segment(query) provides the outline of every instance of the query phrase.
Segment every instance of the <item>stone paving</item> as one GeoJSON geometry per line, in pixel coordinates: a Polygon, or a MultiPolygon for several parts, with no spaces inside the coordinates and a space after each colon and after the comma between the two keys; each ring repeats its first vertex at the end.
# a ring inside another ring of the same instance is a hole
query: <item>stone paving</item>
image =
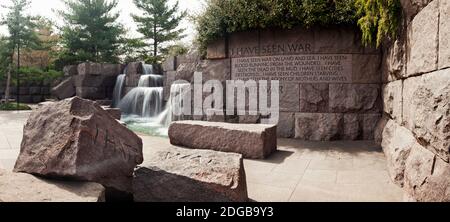
{"type": "MultiPolygon", "coordinates": [[[[355,201],[398,202],[403,200],[403,191],[391,182],[388,176],[384,154],[379,147],[372,142],[366,141],[349,142],[345,141],[331,142],[309,142],[287,139],[279,139],[279,151],[266,160],[244,160],[246,170],[249,196],[253,201],[264,202],[310,202],[335,201],[344,202],[355,201]]],[[[19,152],[23,127],[30,112],[0,112],[0,167],[11,171],[19,152]]],[[[168,139],[163,138],[140,135],[143,139],[144,145],[144,153],[170,146],[168,139]]]]}

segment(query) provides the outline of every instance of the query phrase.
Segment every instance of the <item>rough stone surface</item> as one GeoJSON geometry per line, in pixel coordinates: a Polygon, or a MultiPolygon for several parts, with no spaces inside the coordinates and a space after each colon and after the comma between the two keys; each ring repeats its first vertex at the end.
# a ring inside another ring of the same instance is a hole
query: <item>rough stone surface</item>
{"type": "Polygon", "coordinates": [[[111,108],[107,107],[105,108],[104,108],[114,119],[119,120],[121,119],[122,112],[121,111],[119,108],[111,108]]]}
{"type": "Polygon", "coordinates": [[[329,111],[329,84],[300,84],[300,111],[303,112],[324,112],[324,113],[329,111]]]}
{"type": "Polygon", "coordinates": [[[403,127],[399,125],[393,120],[389,120],[386,125],[384,129],[382,134],[383,138],[382,143],[382,147],[387,159],[388,166],[388,170],[392,181],[401,186],[405,185],[404,184],[404,177],[406,161],[409,156],[411,149],[415,146],[417,142],[413,135],[410,131],[403,127]]]}
{"type": "Polygon", "coordinates": [[[43,179],[29,174],[19,173],[9,173],[0,171],[0,202],[101,202],[105,201],[105,190],[103,186],[97,183],[85,182],[74,182],[50,180],[43,179]]]}
{"type": "Polygon", "coordinates": [[[277,127],[272,125],[254,124],[241,124],[219,123],[192,121],[182,121],[178,122],[174,122],[170,125],[169,132],[170,141],[174,145],[178,145],[196,149],[208,149],[225,152],[233,152],[242,154],[246,158],[261,159],[267,157],[277,149],[277,127]]]}
{"type": "Polygon", "coordinates": [[[329,113],[297,113],[295,116],[295,138],[303,140],[320,141],[325,141],[336,140],[340,138],[340,130],[342,129],[343,121],[343,114],[329,113]]]}
{"type": "Polygon", "coordinates": [[[410,27],[408,35],[408,52],[407,75],[410,76],[417,74],[433,71],[437,69],[438,57],[438,38],[439,28],[438,19],[439,15],[438,0],[435,0],[426,6],[413,20],[410,27]]]}
{"type": "Polygon", "coordinates": [[[129,75],[134,75],[143,74],[143,66],[142,62],[131,62],[133,63],[129,63],[126,68],[126,74],[129,75]]]}
{"type": "Polygon", "coordinates": [[[397,80],[384,85],[382,91],[384,112],[390,116],[390,118],[391,118],[397,121],[397,123],[401,124],[402,123],[402,119],[403,97],[402,93],[403,89],[403,81],[401,80],[397,80]]]}
{"type": "Polygon", "coordinates": [[[185,80],[189,82],[192,82],[193,80],[194,72],[196,71],[197,67],[197,63],[182,63],[184,64],[180,64],[177,70],[175,80],[185,80]]]}
{"type": "Polygon", "coordinates": [[[208,45],[207,50],[207,59],[223,59],[227,57],[227,55],[226,40],[223,38],[221,38],[217,40],[208,45]]]}
{"type": "Polygon", "coordinates": [[[177,67],[176,66],[176,60],[177,60],[175,56],[170,56],[166,58],[162,64],[162,68],[164,72],[173,71],[175,71],[177,67]]]}
{"type": "Polygon", "coordinates": [[[277,129],[277,133],[278,137],[285,138],[293,138],[294,136],[295,116],[295,114],[290,112],[281,112],[280,115],[278,124],[277,129]]]}
{"type": "MultiPolygon", "coordinates": [[[[299,84],[295,84],[283,83],[284,84],[280,84],[280,111],[285,112],[298,112],[300,109],[300,97],[299,84]]],[[[268,102],[272,100],[268,97],[268,102]]]]}
{"type": "Polygon", "coordinates": [[[231,80],[231,64],[230,59],[217,59],[215,60],[205,60],[201,61],[199,66],[197,70],[202,72],[203,80],[205,82],[209,80],[217,80],[222,82],[227,80],[231,80]]]}
{"type": "Polygon", "coordinates": [[[418,13],[433,0],[400,0],[402,7],[406,17],[407,21],[411,21],[414,17],[418,13]]]}
{"type": "Polygon", "coordinates": [[[439,68],[445,68],[450,67],[450,2],[445,0],[441,0],[439,4],[440,10],[440,17],[439,22],[440,20],[439,29],[439,68]]]}
{"type": "Polygon", "coordinates": [[[107,75],[116,76],[123,73],[124,66],[120,64],[102,64],[102,70],[101,74],[103,75],[107,75]]]}
{"type": "Polygon", "coordinates": [[[387,124],[391,119],[385,114],[384,113],[378,122],[374,130],[374,139],[375,143],[381,146],[383,139],[383,133],[387,124]]]}
{"type": "Polygon", "coordinates": [[[111,75],[78,75],[73,77],[74,79],[74,83],[76,87],[100,87],[98,88],[105,87],[114,87],[116,82],[117,76],[111,75]]]}
{"type": "Polygon", "coordinates": [[[353,61],[352,72],[353,72],[352,79],[352,83],[381,83],[381,77],[380,73],[381,63],[381,56],[378,54],[355,54],[351,56],[353,61]]]}
{"type": "Polygon", "coordinates": [[[329,102],[330,112],[342,113],[353,112],[375,113],[379,113],[381,110],[381,105],[380,86],[376,84],[330,84],[329,95],[330,95],[329,102]]]}
{"type": "Polygon", "coordinates": [[[375,130],[377,126],[378,123],[382,117],[382,115],[380,114],[362,114],[362,122],[360,123],[362,132],[359,137],[360,139],[365,140],[374,140],[375,138],[375,130]]]}
{"type": "Polygon", "coordinates": [[[78,75],[78,66],[76,65],[68,65],[70,66],[66,66],[63,68],[64,76],[71,76],[78,75]]]}
{"type": "Polygon", "coordinates": [[[406,54],[406,38],[407,34],[403,34],[403,33],[407,31],[402,30],[402,34],[394,43],[390,44],[386,44],[384,45],[382,65],[382,83],[386,83],[400,79],[404,76],[406,76],[406,69],[407,65],[406,54]]]}
{"type": "Polygon", "coordinates": [[[344,140],[357,140],[359,136],[361,131],[361,127],[360,122],[361,122],[360,117],[358,114],[345,114],[344,117],[344,123],[343,123],[345,127],[343,127],[343,134],[341,138],[344,140]]]}
{"type": "Polygon", "coordinates": [[[315,53],[364,53],[364,48],[361,44],[361,40],[354,28],[349,27],[335,26],[337,27],[316,28],[314,31],[315,53]]]}
{"type": "Polygon", "coordinates": [[[136,170],[133,185],[134,200],[140,202],[244,202],[248,201],[245,170],[244,169],[242,155],[238,154],[204,150],[195,150],[170,147],[148,156],[143,164],[136,170]]]}
{"type": "Polygon", "coordinates": [[[409,78],[404,81],[403,100],[403,121],[405,126],[414,133],[421,145],[434,152],[443,159],[448,161],[450,156],[450,106],[449,102],[450,94],[450,69],[446,69],[416,77],[409,78]]]}
{"type": "Polygon", "coordinates": [[[96,182],[113,189],[121,191],[129,192],[131,188],[131,183],[134,167],[143,162],[142,151],[142,140],[131,131],[124,127],[95,102],[74,97],[54,104],[50,106],[44,106],[33,112],[24,128],[24,134],[20,153],[14,169],[15,172],[24,172],[54,178],[68,178],[76,180],[96,182]]]}
{"type": "Polygon", "coordinates": [[[450,184],[450,164],[449,164],[438,157],[428,150],[419,145],[414,146],[406,163],[405,176],[405,190],[413,199],[419,202],[450,202],[450,194],[449,190],[450,184]]]}
{"type": "Polygon", "coordinates": [[[106,91],[106,89],[102,87],[76,87],[76,95],[81,98],[93,100],[103,99],[107,98],[106,91]]]}
{"type": "Polygon", "coordinates": [[[51,93],[60,100],[72,97],[76,95],[76,92],[74,84],[74,79],[71,77],[62,82],[57,86],[53,88],[51,93]]]}
{"type": "Polygon", "coordinates": [[[102,73],[102,64],[96,63],[91,63],[87,62],[89,63],[83,63],[78,65],[77,69],[78,73],[78,75],[101,75],[102,73]]]}

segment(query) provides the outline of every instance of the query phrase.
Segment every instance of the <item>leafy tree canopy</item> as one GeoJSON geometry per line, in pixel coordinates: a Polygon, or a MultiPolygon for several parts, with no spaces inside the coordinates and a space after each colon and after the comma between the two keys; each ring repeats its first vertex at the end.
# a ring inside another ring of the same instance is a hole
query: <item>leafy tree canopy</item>
{"type": "Polygon", "coordinates": [[[155,63],[160,61],[161,59],[160,53],[168,52],[167,43],[179,40],[184,37],[183,33],[185,29],[178,28],[181,21],[186,15],[185,11],[179,13],[179,2],[177,1],[173,6],[169,6],[167,0],[134,0],[134,4],[144,13],[140,15],[133,14],[132,16],[138,27],[138,31],[145,37],[141,40],[148,42],[151,42],[152,53],[153,53],[151,57],[147,58],[148,62],[155,63]]]}
{"type": "Polygon", "coordinates": [[[122,25],[117,22],[120,13],[114,11],[117,5],[117,0],[108,1],[106,0],[65,0],[66,11],[58,11],[65,23],[62,29],[62,44],[65,50],[60,56],[58,63],[59,67],[67,64],[87,61],[98,62],[106,62],[115,63],[119,61],[120,49],[123,40],[124,29],[122,25]]]}

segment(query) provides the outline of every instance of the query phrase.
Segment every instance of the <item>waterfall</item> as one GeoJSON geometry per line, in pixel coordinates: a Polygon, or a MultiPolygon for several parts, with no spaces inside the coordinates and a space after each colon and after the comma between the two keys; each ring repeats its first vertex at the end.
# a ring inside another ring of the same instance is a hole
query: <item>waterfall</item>
{"type": "Polygon", "coordinates": [[[182,94],[186,92],[191,90],[191,85],[187,83],[179,84],[174,83],[171,87],[170,93],[170,97],[165,109],[159,116],[157,120],[157,122],[161,125],[165,127],[169,127],[170,123],[174,120],[179,120],[183,117],[182,116],[174,117],[173,114],[174,109],[180,109],[182,105],[183,99],[183,98],[182,94]]]}
{"type": "Polygon", "coordinates": [[[138,87],[131,90],[120,102],[119,107],[124,114],[131,115],[137,115],[143,117],[155,117],[159,115],[163,110],[163,87],[138,87]]]}
{"type": "Polygon", "coordinates": [[[163,84],[163,77],[160,75],[151,74],[141,75],[138,85],[138,87],[161,87],[163,84]]]}
{"type": "Polygon", "coordinates": [[[117,77],[117,78],[113,93],[112,107],[118,107],[119,104],[122,96],[122,93],[125,81],[126,75],[124,74],[122,74],[117,77]]]}
{"type": "Polygon", "coordinates": [[[143,71],[145,73],[142,73],[147,75],[149,74],[153,74],[154,72],[153,65],[146,64],[142,63],[143,71]]]}

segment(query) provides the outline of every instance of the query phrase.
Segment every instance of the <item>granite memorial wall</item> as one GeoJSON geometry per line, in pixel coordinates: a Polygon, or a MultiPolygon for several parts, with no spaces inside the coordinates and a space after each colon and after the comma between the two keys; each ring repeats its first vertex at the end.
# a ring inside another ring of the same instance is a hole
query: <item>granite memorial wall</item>
{"type": "MultiPolygon", "coordinates": [[[[228,80],[280,80],[280,119],[277,132],[280,137],[308,140],[372,140],[375,127],[381,116],[382,109],[381,90],[381,50],[362,46],[359,30],[355,27],[343,26],[332,27],[318,27],[309,29],[295,28],[290,30],[274,29],[258,30],[234,33],[225,38],[217,40],[208,46],[206,61],[191,55],[178,58],[170,58],[163,64],[166,81],[166,90],[174,80],[186,80],[192,82],[194,70],[203,72],[204,81],[215,79],[224,82],[228,80]]],[[[245,123],[258,122],[259,118],[250,116],[233,118],[228,116],[211,118],[201,117],[193,117],[204,120],[236,122],[245,123]]]]}

